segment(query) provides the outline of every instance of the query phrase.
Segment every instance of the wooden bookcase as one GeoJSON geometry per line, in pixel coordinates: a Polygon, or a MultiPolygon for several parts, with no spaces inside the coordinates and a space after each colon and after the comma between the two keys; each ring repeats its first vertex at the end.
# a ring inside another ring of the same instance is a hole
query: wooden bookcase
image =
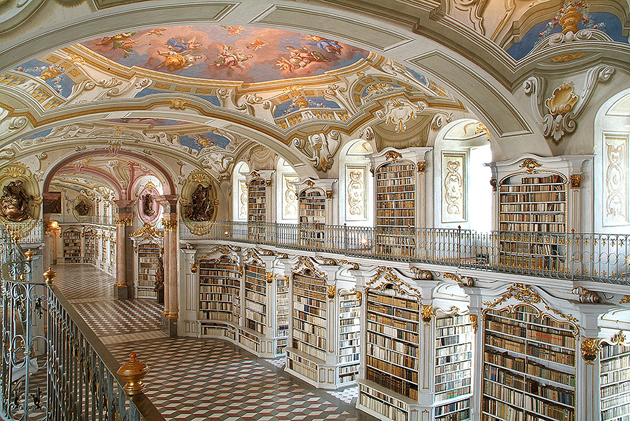
{"type": "MultiPolygon", "coordinates": [[[[241,303],[240,294],[241,284],[239,267],[238,262],[226,256],[222,256],[217,259],[201,259],[199,262],[199,295],[200,295],[198,320],[203,324],[207,321],[218,321],[229,322],[238,326],[240,319],[240,307],[241,303]]],[[[212,328],[216,329],[215,324],[211,324],[212,328]]],[[[202,335],[205,332],[202,326],[202,335]]]]}
{"type": "Polygon", "coordinates": [[[416,165],[412,162],[399,161],[385,163],[375,169],[376,194],[376,217],[377,239],[376,243],[382,253],[398,257],[407,257],[413,255],[415,247],[413,232],[416,225],[416,165]]]}
{"type": "Polygon", "coordinates": [[[500,264],[507,267],[558,271],[564,267],[566,259],[567,206],[568,186],[566,178],[558,173],[548,173],[540,171],[533,175],[527,172],[510,175],[501,180],[499,187],[499,204],[500,264]]]}
{"type": "Polygon", "coordinates": [[[266,181],[262,178],[254,178],[249,181],[248,190],[248,222],[266,222],[266,181]]]}
{"type": "Polygon", "coordinates": [[[156,292],[154,291],[156,278],[156,273],[158,269],[161,245],[155,242],[139,243],[137,253],[138,257],[137,286],[136,293],[137,298],[156,298],[156,292]]]}
{"type": "Polygon", "coordinates": [[[283,276],[276,276],[276,337],[277,339],[276,354],[283,354],[288,344],[288,340],[290,320],[289,289],[289,285],[287,277],[283,276]]]}
{"type": "Polygon", "coordinates": [[[482,412],[481,419],[490,421],[535,420],[554,420],[571,421],[575,420],[576,352],[577,327],[567,322],[561,322],[528,305],[519,305],[506,310],[491,310],[485,313],[482,412]]]}
{"type": "Polygon", "coordinates": [[[101,245],[101,254],[100,265],[99,265],[101,269],[106,270],[108,259],[107,238],[107,231],[103,230],[100,235],[99,237],[101,245]]]}
{"type": "Polygon", "coordinates": [[[360,354],[360,304],[355,293],[350,291],[340,290],[339,294],[339,354],[338,358],[339,368],[339,384],[353,383],[358,379],[360,364],[359,366],[360,354]]]}
{"type": "Polygon", "coordinates": [[[96,264],[97,251],[96,240],[96,232],[92,229],[86,229],[84,232],[84,244],[83,263],[96,264]]]}
{"type": "Polygon", "coordinates": [[[408,295],[388,284],[378,289],[367,289],[366,294],[366,322],[365,379],[360,382],[358,408],[382,419],[410,420],[410,406],[418,402],[420,307],[417,297],[408,295]]]}
{"type": "Polygon", "coordinates": [[[468,315],[438,315],[435,321],[435,350],[434,421],[457,421],[470,420],[472,416],[471,409],[472,385],[473,353],[473,346],[474,334],[472,324],[468,315]]]}
{"type": "Polygon", "coordinates": [[[303,359],[305,356],[324,366],[326,362],[328,333],[327,335],[327,314],[328,310],[327,299],[327,286],[326,281],[317,276],[313,271],[307,269],[302,273],[293,275],[292,290],[293,305],[292,310],[292,323],[291,352],[287,354],[287,368],[301,374],[311,380],[318,381],[318,375],[317,370],[313,368],[312,361],[303,359]]]}
{"type": "Polygon", "coordinates": [[[245,327],[263,336],[267,333],[267,286],[265,278],[266,270],[264,266],[257,265],[253,263],[249,263],[245,265],[245,292],[244,298],[245,316],[244,323],[245,327]]]}
{"type": "Polygon", "coordinates": [[[630,419],[630,345],[603,343],[600,352],[600,399],[601,421],[617,421],[630,419]]]}
{"type": "Polygon", "coordinates": [[[324,240],[324,232],[326,221],[326,199],[324,190],[316,188],[307,188],[300,192],[299,199],[299,225],[301,245],[309,247],[319,247],[323,246],[324,240]]]}
{"type": "Polygon", "coordinates": [[[64,254],[64,263],[82,263],[83,259],[82,257],[81,244],[81,233],[78,229],[74,227],[70,227],[63,232],[64,254]]]}

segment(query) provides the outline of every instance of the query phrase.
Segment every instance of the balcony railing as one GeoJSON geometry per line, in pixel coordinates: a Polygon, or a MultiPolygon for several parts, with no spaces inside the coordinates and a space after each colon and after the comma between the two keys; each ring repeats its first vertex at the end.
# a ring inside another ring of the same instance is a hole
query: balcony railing
{"type": "Polygon", "coordinates": [[[143,392],[129,397],[123,389],[126,383],[117,372],[120,365],[53,284],[32,280],[31,262],[6,230],[0,230],[2,269],[2,372],[0,380],[0,416],[2,420],[99,420],[160,421],[164,419],[143,392]]]}
{"type": "Polygon", "coordinates": [[[187,222],[180,225],[180,240],[221,240],[316,252],[341,254],[345,256],[383,260],[451,266],[532,276],[575,280],[580,279],[609,283],[630,284],[630,234],[489,232],[485,233],[462,229],[418,228],[382,228],[347,226],[328,226],[321,224],[288,224],[221,221],[217,222],[187,222]]]}

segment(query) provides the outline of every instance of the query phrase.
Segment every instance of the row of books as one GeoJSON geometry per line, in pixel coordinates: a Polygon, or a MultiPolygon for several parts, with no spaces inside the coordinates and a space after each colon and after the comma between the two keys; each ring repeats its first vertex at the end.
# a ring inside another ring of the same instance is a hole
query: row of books
{"type": "Polygon", "coordinates": [[[531,203],[509,204],[502,203],[500,206],[500,212],[518,212],[535,213],[558,212],[564,212],[566,209],[566,202],[555,202],[553,203],[531,203]]]}
{"type": "Polygon", "coordinates": [[[305,321],[295,317],[293,324],[294,329],[298,329],[306,333],[313,334],[324,337],[326,336],[326,327],[319,326],[305,321]]]}
{"type": "Polygon", "coordinates": [[[376,399],[368,392],[361,391],[359,397],[359,404],[393,421],[408,421],[408,413],[405,411],[376,399]]]}
{"type": "Polygon", "coordinates": [[[418,358],[388,349],[380,347],[372,343],[366,343],[366,356],[371,357],[369,358],[375,357],[383,361],[383,366],[387,368],[389,363],[393,363],[413,370],[418,370],[418,358]]]}
{"type": "Polygon", "coordinates": [[[367,331],[367,342],[378,345],[380,347],[389,349],[396,352],[414,357],[418,357],[418,345],[414,345],[398,341],[389,337],[373,332],[367,331]]]}
{"type": "Polygon", "coordinates": [[[399,394],[410,398],[416,400],[418,399],[418,385],[399,378],[393,377],[387,373],[375,368],[366,365],[366,379],[378,384],[399,394]]]}
{"type": "Polygon", "coordinates": [[[419,304],[416,298],[410,299],[400,298],[393,295],[380,294],[373,291],[369,291],[367,295],[368,302],[376,302],[389,305],[400,308],[404,309],[408,309],[412,310],[419,311],[419,304]]]}
{"type": "Polygon", "coordinates": [[[386,165],[378,168],[376,174],[376,178],[380,180],[381,179],[399,178],[403,177],[407,178],[411,177],[415,177],[415,172],[412,166],[408,164],[403,164],[401,165],[386,165]]]}
{"type": "Polygon", "coordinates": [[[245,303],[247,305],[245,305],[247,309],[253,311],[262,315],[266,315],[266,305],[254,301],[248,300],[246,300],[245,303]]]}
{"type": "Polygon", "coordinates": [[[266,302],[266,294],[262,293],[263,294],[249,290],[245,290],[245,297],[250,300],[253,301],[263,304],[266,302]]]}
{"type": "Polygon", "coordinates": [[[368,301],[367,306],[368,311],[370,311],[382,314],[396,317],[401,318],[406,320],[417,321],[419,320],[419,312],[415,310],[409,310],[384,304],[379,304],[368,301]]]}
{"type": "Polygon", "coordinates": [[[408,319],[403,320],[399,319],[389,316],[368,311],[367,316],[368,321],[376,322],[383,325],[390,326],[396,329],[401,329],[412,332],[417,333],[418,331],[418,322],[415,322],[408,319]]]}
{"type": "Polygon", "coordinates": [[[412,200],[412,202],[415,198],[415,194],[413,190],[409,190],[405,192],[385,193],[378,193],[376,197],[377,203],[377,207],[379,203],[385,201],[398,201],[405,200],[403,201],[412,200]]]}
{"type": "Polygon", "coordinates": [[[514,194],[501,194],[500,199],[500,204],[507,203],[517,203],[521,202],[532,203],[536,203],[561,202],[566,200],[566,195],[564,191],[559,192],[530,192],[514,194]]]}
{"type": "Polygon", "coordinates": [[[545,213],[537,214],[515,213],[501,213],[500,218],[501,222],[521,222],[528,223],[565,223],[565,214],[551,214],[545,213]]]}
{"type": "Polygon", "coordinates": [[[540,223],[530,222],[512,223],[508,223],[500,222],[500,231],[512,231],[516,232],[523,231],[544,232],[553,233],[566,233],[566,228],[565,224],[561,223],[556,224],[552,223],[540,223]]]}
{"type": "Polygon", "coordinates": [[[326,319],[321,317],[312,315],[295,309],[293,310],[294,321],[300,320],[316,325],[324,327],[326,326],[326,319]]]}
{"type": "Polygon", "coordinates": [[[292,342],[292,347],[297,350],[321,360],[326,360],[326,350],[302,341],[298,340],[294,335],[292,342]]]}

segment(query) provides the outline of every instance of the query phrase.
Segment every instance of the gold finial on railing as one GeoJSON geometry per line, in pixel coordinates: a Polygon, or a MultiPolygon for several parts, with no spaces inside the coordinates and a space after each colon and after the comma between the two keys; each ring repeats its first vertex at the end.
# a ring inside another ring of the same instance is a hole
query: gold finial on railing
{"type": "Polygon", "coordinates": [[[146,375],[148,371],[148,366],[144,363],[136,359],[137,353],[129,353],[129,361],[124,364],[117,370],[117,374],[120,375],[125,382],[123,389],[128,396],[140,395],[144,386],[142,380],[146,375]]]}
{"type": "Polygon", "coordinates": [[[52,285],[55,275],[56,277],[56,272],[54,271],[49,267],[47,271],[43,273],[43,275],[45,279],[46,284],[50,285],[51,283],[52,285]]]}
{"type": "Polygon", "coordinates": [[[27,261],[32,261],[33,259],[34,254],[33,250],[29,249],[25,252],[24,253],[27,261]]]}

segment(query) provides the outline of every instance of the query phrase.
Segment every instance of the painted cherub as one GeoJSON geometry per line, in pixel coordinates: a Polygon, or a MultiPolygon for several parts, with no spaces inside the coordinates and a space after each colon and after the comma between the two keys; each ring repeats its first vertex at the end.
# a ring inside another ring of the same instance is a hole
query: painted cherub
{"type": "Polygon", "coordinates": [[[241,26],[230,26],[222,25],[223,28],[227,29],[227,35],[242,35],[241,32],[244,28],[241,26]]]}
{"type": "Polygon", "coordinates": [[[253,57],[253,55],[247,55],[243,54],[241,49],[236,49],[231,46],[224,45],[222,50],[217,56],[217,60],[215,60],[215,65],[219,67],[223,66],[231,69],[235,68],[244,69],[244,67],[241,63],[253,57]]]}
{"type": "Polygon", "coordinates": [[[247,45],[247,49],[251,49],[254,51],[255,51],[264,46],[268,44],[268,42],[262,41],[257,38],[255,38],[257,39],[253,42],[247,45]]]}
{"type": "Polygon", "coordinates": [[[112,35],[114,36],[105,37],[96,45],[102,45],[111,44],[113,49],[122,49],[124,52],[124,57],[126,58],[130,56],[133,52],[134,45],[142,44],[142,40],[134,40],[130,38],[132,36],[136,34],[136,31],[112,35]]]}
{"type": "Polygon", "coordinates": [[[168,49],[176,52],[181,54],[187,51],[191,51],[197,49],[203,45],[200,43],[196,42],[196,37],[194,37],[188,41],[185,41],[183,37],[178,40],[171,38],[166,41],[167,47],[168,49]]]}

